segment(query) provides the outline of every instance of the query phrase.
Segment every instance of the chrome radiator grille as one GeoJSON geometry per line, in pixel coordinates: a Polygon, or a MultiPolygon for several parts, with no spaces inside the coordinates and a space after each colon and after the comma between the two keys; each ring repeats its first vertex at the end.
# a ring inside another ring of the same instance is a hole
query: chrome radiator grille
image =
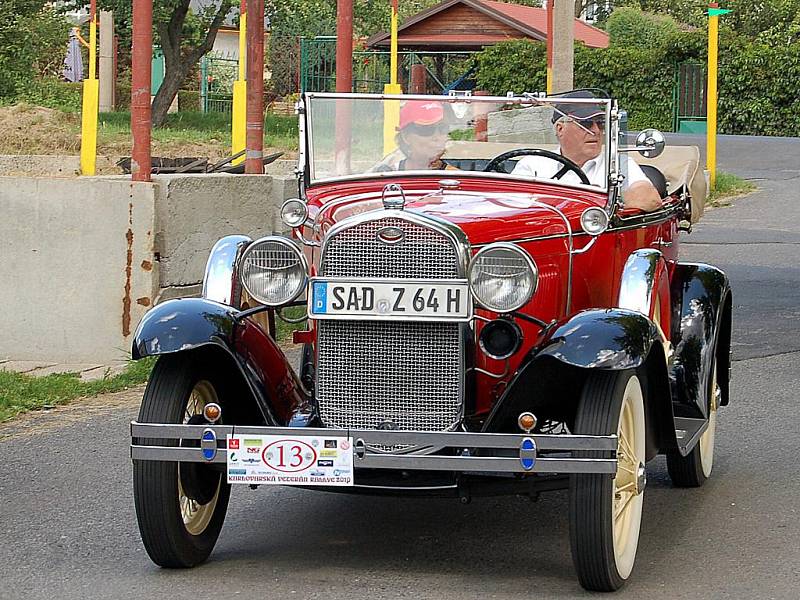
{"type": "Polygon", "coordinates": [[[448,429],[460,419],[460,337],[458,324],[438,323],[324,321],[320,323],[318,358],[319,362],[318,399],[322,420],[332,427],[376,429],[383,423],[391,421],[398,430],[440,431],[448,429]]]}
{"type": "Polygon", "coordinates": [[[327,242],[322,267],[322,275],[329,277],[351,277],[453,279],[459,276],[458,259],[451,241],[444,235],[433,230],[395,218],[386,218],[365,223],[343,231],[327,242]],[[376,232],[385,227],[400,227],[405,233],[403,244],[387,245],[377,240],[376,232]]]}
{"type": "MultiPolygon", "coordinates": [[[[320,320],[318,324],[317,401],[322,421],[330,427],[375,429],[382,426],[402,430],[441,431],[451,428],[459,421],[462,409],[463,352],[462,325],[458,323],[330,320],[320,320]]],[[[464,277],[453,242],[445,235],[435,230],[397,218],[391,217],[359,224],[338,233],[326,242],[320,275],[326,277],[357,277],[425,279],[450,279],[464,277]],[[376,235],[383,227],[400,227],[406,235],[402,243],[390,245],[379,242],[376,235]]],[[[381,450],[401,450],[388,447],[381,450]]]]}

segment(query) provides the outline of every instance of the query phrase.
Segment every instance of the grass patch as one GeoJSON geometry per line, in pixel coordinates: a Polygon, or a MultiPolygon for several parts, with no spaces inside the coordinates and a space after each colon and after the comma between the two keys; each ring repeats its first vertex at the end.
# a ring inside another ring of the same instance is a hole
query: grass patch
{"type": "MultiPolygon", "coordinates": [[[[276,338],[279,343],[285,343],[291,341],[292,332],[298,330],[305,330],[309,320],[305,319],[298,323],[288,323],[284,321],[276,315],[276,338]]],[[[292,306],[283,310],[282,313],[286,318],[294,320],[306,315],[307,309],[305,305],[301,306],[292,306]]]]}
{"type": "MultiPolygon", "coordinates": [[[[178,112],[168,116],[163,126],[152,130],[153,155],[174,155],[182,149],[189,155],[208,155],[214,159],[229,154],[231,143],[231,115],[222,113],[178,112]],[[205,154],[201,154],[204,146],[207,146],[205,154]]],[[[126,112],[100,113],[98,123],[98,148],[105,148],[107,153],[113,149],[120,153],[129,153],[131,140],[130,125],[130,113],[126,112]]],[[[298,146],[298,117],[266,114],[264,124],[264,146],[293,152],[298,146]]]]}
{"type": "Polygon", "coordinates": [[[753,183],[730,173],[722,172],[717,172],[715,188],[711,190],[708,199],[708,203],[713,206],[725,206],[729,204],[725,200],[731,197],[742,195],[753,191],[757,188],[753,183]]]}
{"type": "MultiPolygon", "coordinates": [[[[0,154],[77,155],[80,151],[80,114],[25,104],[17,104],[12,106],[0,106],[0,154]]],[[[231,148],[231,118],[229,114],[195,112],[171,113],[163,126],[152,131],[152,152],[154,156],[175,157],[207,157],[213,161],[229,156],[231,148]]],[[[130,156],[132,145],[129,112],[100,113],[98,121],[98,156],[130,156]]],[[[298,117],[268,114],[265,117],[264,140],[265,151],[281,150],[288,153],[286,157],[291,159],[298,146],[298,117]]]]}
{"type": "Polygon", "coordinates": [[[77,398],[119,391],[146,382],[155,362],[155,358],[147,358],[142,360],[129,363],[123,373],[92,382],[82,382],[76,373],[57,374],[41,377],[34,377],[29,375],[4,371],[0,371],[0,422],[6,421],[22,413],[65,404],[77,398]]]}
{"type": "MultiPolygon", "coordinates": [[[[39,377],[7,371],[0,371],[0,424],[26,412],[40,410],[66,404],[75,399],[120,391],[146,382],[158,357],[149,357],[138,361],[130,361],[123,373],[96,381],[82,382],[76,373],[55,374],[39,377]]],[[[295,324],[287,323],[276,317],[277,338],[280,343],[290,342],[292,331],[306,328],[307,320],[295,324]]],[[[283,310],[285,317],[296,319],[306,314],[306,306],[294,306],[283,310]]]]}

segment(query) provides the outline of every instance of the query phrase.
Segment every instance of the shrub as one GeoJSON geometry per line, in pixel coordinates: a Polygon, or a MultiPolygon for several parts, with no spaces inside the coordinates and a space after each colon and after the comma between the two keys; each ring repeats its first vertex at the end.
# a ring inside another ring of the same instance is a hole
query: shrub
{"type": "Polygon", "coordinates": [[[197,111],[201,110],[200,103],[200,91],[183,89],[178,91],[178,111],[197,111]]]}
{"type": "Polygon", "coordinates": [[[115,109],[119,111],[126,111],[130,109],[131,95],[131,86],[129,82],[121,83],[118,81],[116,89],[115,104],[115,109]]]}
{"type": "Polygon", "coordinates": [[[610,47],[606,49],[587,48],[581,45],[576,47],[574,81],[577,88],[589,87],[600,88],[619,100],[620,107],[628,112],[628,128],[633,129],[653,127],[668,131],[672,128],[672,99],[674,80],[674,66],[662,60],[663,52],[649,49],[620,47],[610,47]]]}
{"type": "Polygon", "coordinates": [[[15,99],[34,105],[61,110],[65,112],[80,112],[82,101],[82,84],[67,82],[52,78],[30,81],[17,92],[15,99]]]}
{"type": "MultiPolygon", "coordinates": [[[[725,134],[800,136],[800,104],[797,100],[797,83],[800,79],[800,24],[763,31],[757,38],[739,35],[724,27],[721,31],[718,82],[718,132],[725,134]]],[[[594,49],[576,44],[574,79],[576,87],[602,88],[620,100],[620,106],[628,111],[630,128],[656,127],[666,131],[672,128],[673,92],[677,65],[683,62],[705,63],[707,59],[707,32],[703,30],[672,31],[661,44],[650,47],[627,46],[613,43],[607,49],[594,49]]],[[[537,91],[545,89],[545,47],[543,43],[524,40],[516,40],[491,46],[476,55],[478,87],[499,95],[508,92],[537,91]]]]}
{"type": "Polygon", "coordinates": [[[619,7],[612,12],[606,23],[606,29],[609,35],[611,45],[635,48],[651,48],[665,45],[670,38],[679,31],[677,22],[670,16],[644,12],[633,7],[619,7]]]}
{"type": "Polygon", "coordinates": [[[519,92],[543,90],[546,86],[546,48],[543,43],[524,39],[520,39],[501,43],[487,48],[476,55],[477,66],[476,85],[478,89],[487,90],[503,96],[508,91],[519,92]]]}
{"type": "Polygon", "coordinates": [[[69,24],[53,10],[48,8],[41,9],[41,3],[6,0],[0,3],[0,98],[14,100],[22,91],[31,87],[38,78],[53,78],[59,75],[62,68],[69,35],[69,24]]]}

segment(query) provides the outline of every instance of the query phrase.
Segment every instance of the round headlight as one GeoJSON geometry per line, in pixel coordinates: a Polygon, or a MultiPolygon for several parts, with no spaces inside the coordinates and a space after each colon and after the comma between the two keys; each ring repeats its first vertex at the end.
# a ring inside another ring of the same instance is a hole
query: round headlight
{"type": "Polygon", "coordinates": [[[469,278],[472,294],[481,305],[490,310],[501,313],[511,312],[518,309],[528,302],[535,292],[538,281],[538,270],[533,260],[522,248],[510,243],[496,243],[483,248],[472,258],[469,268],[469,278]]]}
{"type": "Polygon", "coordinates": [[[268,306],[277,306],[290,302],[299,296],[306,287],[308,270],[304,256],[296,244],[289,239],[277,236],[271,236],[257,240],[246,249],[242,256],[240,270],[242,284],[250,295],[259,302],[268,306]]]}
{"type": "Polygon", "coordinates": [[[284,224],[293,228],[298,227],[304,224],[308,216],[308,209],[305,203],[298,199],[289,199],[281,206],[281,219],[284,224]]]}
{"type": "Polygon", "coordinates": [[[601,234],[606,230],[609,224],[609,217],[604,209],[597,207],[589,207],[581,215],[580,219],[582,229],[588,234],[594,236],[601,234]]]}

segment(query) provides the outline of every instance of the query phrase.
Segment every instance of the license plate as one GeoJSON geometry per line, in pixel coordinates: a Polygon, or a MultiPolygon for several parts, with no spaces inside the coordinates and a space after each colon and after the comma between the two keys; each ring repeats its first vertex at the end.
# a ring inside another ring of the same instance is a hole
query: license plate
{"type": "Polygon", "coordinates": [[[255,435],[227,435],[227,483],[237,483],[267,485],[337,486],[353,486],[353,439],[346,437],[326,437],[255,435]]]}
{"type": "Polygon", "coordinates": [[[467,281],[418,280],[368,281],[316,279],[312,281],[309,299],[309,314],[312,318],[321,319],[362,318],[400,320],[467,320],[470,315],[471,303],[467,281]]]}

